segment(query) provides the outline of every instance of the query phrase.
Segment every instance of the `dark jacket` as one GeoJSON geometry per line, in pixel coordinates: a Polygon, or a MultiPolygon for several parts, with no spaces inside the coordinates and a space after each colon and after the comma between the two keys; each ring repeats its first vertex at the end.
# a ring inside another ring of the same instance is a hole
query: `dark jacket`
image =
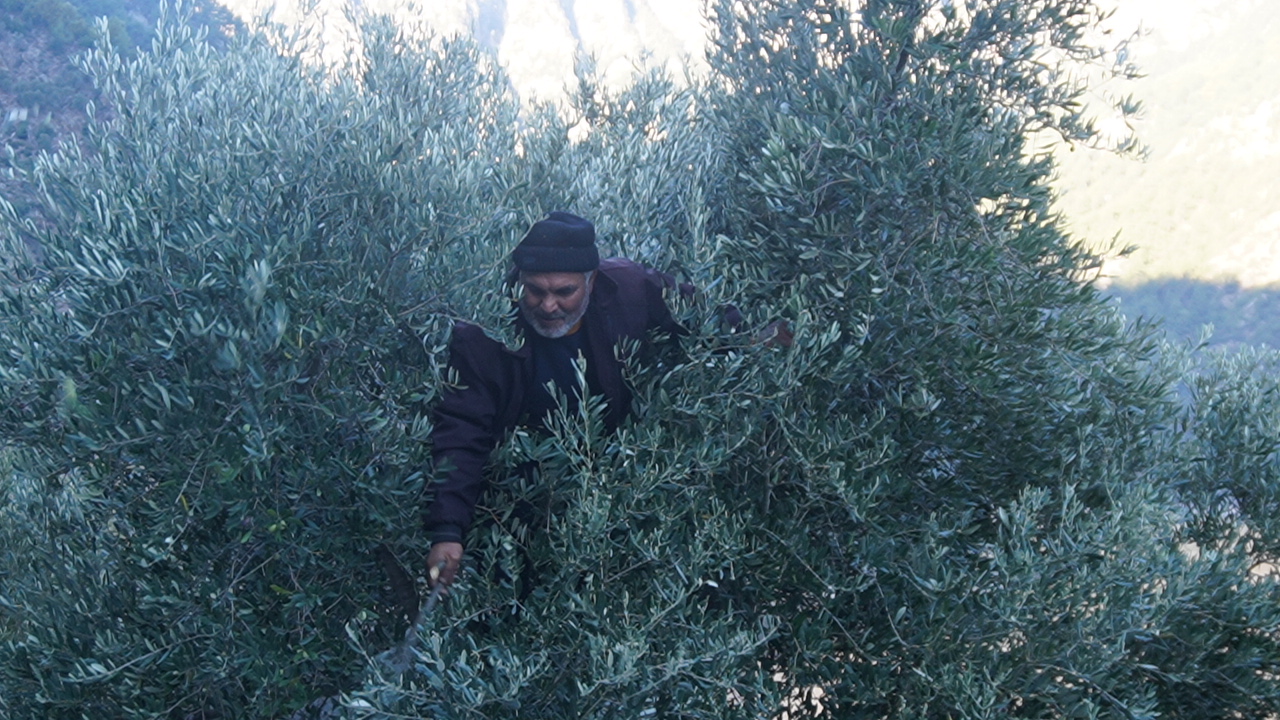
{"type": "MultiPolygon", "coordinates": [[[[457,385],[446,387],[433,415],[432,443],[435,466],[449,468],[448,475],[434,485],[434,499],[424,518],[433,542],[461,542],[472,520],[474,508],[484,487],[484,470],[493,447],[520,422],[527,391],[534,381],[529,343],[515,351],[490,338],[477,326],[460,322],[455,325],[451,336],[449,365],[457,373],[457,385]]],[[[643,352],[652,329],[679,336],[685,332],[674,320],[663,298],[664,291],[677,287],[672,278],[623,258],[612,258],[601,261],[584,318],[587,346],[585,354],[592,379],[592,391],[602,396],[607,404],[606,425],[615,430],[629,412],[631,393],[623,377],[623,364],[615,354],[621,340],[635,340],[643,352]]],[[[521,334],[534,332],[517,312],[514,321],[521,334]]],[[[692,287],[680,286],[682,294],[692,293],[692,287]]]]}

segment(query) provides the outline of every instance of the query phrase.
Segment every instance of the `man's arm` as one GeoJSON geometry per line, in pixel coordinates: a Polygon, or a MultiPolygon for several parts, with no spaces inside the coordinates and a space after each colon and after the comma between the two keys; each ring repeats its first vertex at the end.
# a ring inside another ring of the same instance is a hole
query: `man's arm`
{"type": "MultiPolygon", "coordinates": [[[[651,327],[657,328],[672,336],[688,335],[688,330],[675,320],[665,299],[672,293],[678,293],[680,297],[687,300],[693,297],[697,291],[693,285],[686,283],[678,283],[671,275],[646,268],[646,300],[651,327]]],[[[793,334],[789,323],[784,320],[775,320],[752,336],[752,344],[761,344],[767,347],[791,347],[793,340],[793,334]]],[[[744,331],[745,318],[739,309],[733,304],[724,304],[719,309],[722,328],[733,333],[744,331]]]]}
{"type": "Polygon", "coordinates": [[[688,335],[689,331],[675,319],[666,301],[668,294],[677,294],[685,300],[691,299],[696,293],[696,289],[692,284],[677,282],[673,276],[646,267],[644,273],[645,300],[650,327],[657,329],[673,337],[688,335]]]}
{"type": "Polygon", "coordinates": [[[433,500],[424,515],[424,526],[431,538],[432,548],[428,561],[429,568],[437,568],[442,560],[446,565],[439,579],[447,584],[453,581],[462,557],[462,542],[471,523],[475,506],[484,488],[484,469],[496,441],[497,404],[492,385],[483,376],[482,363],[476,351],[484,340],[482,331],[472,326],[460,324],[455,327],[450,343],[451,384],[446,385],[433,413],[432,454],[437,473],[433,500]],[[446,473],[441,479],[438,474],[442,468],[446,473]]]}

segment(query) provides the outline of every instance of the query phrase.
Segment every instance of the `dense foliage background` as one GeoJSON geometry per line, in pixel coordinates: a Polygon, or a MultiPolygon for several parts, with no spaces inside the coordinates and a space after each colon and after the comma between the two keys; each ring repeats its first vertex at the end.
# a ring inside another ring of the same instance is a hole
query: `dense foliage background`
{"type": "MultiPolygon", "coordinates": [[[[86,106],[97,103],[100,112],[111,112],[78,59],[100,38],[125,56],[149,45],[163,5],[155,0],[0,0],[0,142],[7,150],[0,158],[0,193],[26,214],[36,213],[38,204],[27,186],[11,177],[13,169],[29,170],[39,152],[51,152],[64,143],[79,141],[87,121],[86,106]]],[[[180,7],[185,22],[207,33],[207,41],[219,46],[240,25],[225,8],[216,3],[175,3],[167,7],[180,7]]]]}
{"type": "Polygon", "coordinates": [[[623,94],[607,92],[585,71],[571,109],[521,109],[493,58],[472,45],[372,20],[345,65],[312,65],[309,41],[273,29],[244,34],[223,52],[179,24],[163,26],[151,51],[133,56],[102,46],[87,61],[110,114],[93,119],[84,144],[40,155],[24,179],[39,191],[38,221],[5,204],[0,424],[9,471],[0,478],[0,708],[11,717],[268,717],[345,712],[357,717],[929,717],[1272,717],[1280,708],[1277,684],[1276,357],[1264,352],[1195,358],[1124,322],[1089,282],[1099,262],[1059,228],[1047,182],[1053,164],[1027,141],[1048,132],[1084,143],[1094,131],[1079,117],[1077,71],[1112,59],[1088,40],[1100,11],[1086,0],[879,1],[851,13],[842,1],[713,2],[709,81],[688,89],[648,75],[623,94]],[[506,339],[505,254],[529,224],[554,208],[593,218],[607,249],[677,273],[703,290],[676,310],[692,330],[680,356],[634,371],[638,414],[621,432],[606,436],[590,403],[544,438],[517,432],[502,445],[462,583],[429,623],[413,668],[399,676],[378,657],[404,633],[403,605],[379,557],[419,570],[426,549],[415,516],[430,492],[429,417],[452,320],[467,317],[506,339]],[[798,335],[791,349],[759,346],[719,325],[717,307],[732,300],[755,326],[786,317],[798,335]],[[531,459],[541,465],[540,483],[506,470],[531,459]]]}

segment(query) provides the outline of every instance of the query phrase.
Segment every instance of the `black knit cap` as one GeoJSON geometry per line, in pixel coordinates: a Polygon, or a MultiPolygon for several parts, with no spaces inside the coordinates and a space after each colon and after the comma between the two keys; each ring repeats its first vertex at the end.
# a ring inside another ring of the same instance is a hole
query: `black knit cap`
{"type": "Polygon", "coordinates": [[[517,270],[524,272],[587,272],[597,269],[599,262],[599,254],[595,244],[595,233],[593,224],[585,219],[569,213],[556,211],[549,214],[546,219],[536,222],[511,254],[517,270]]]}

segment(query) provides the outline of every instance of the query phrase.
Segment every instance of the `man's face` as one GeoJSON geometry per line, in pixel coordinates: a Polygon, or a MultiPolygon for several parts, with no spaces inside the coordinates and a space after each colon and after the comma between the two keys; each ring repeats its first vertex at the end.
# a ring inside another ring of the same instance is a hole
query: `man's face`
{"type": "Polygon", "coordinates": [[[563,337],[573,330],[585,314],[594,277],[580,272],[548,272],[544,273],[521,273],[522,294],[520,300],[521,313],[530,326],[540,335],[547,338],[563,337]]]}

